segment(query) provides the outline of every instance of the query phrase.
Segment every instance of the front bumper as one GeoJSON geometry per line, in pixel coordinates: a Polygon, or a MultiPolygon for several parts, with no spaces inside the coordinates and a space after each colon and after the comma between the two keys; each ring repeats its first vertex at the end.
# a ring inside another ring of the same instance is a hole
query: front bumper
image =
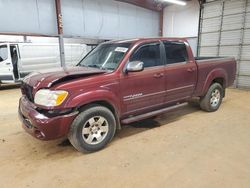
{"type": "Polygon", "coordinates": [[[19,101],[19,117],[22,122],[22,125],[25,130],[30,134],[36,138],[42,140],[50,140],[62,137],[68,134],[69,129],[71,124],[75,118],[77,116],[78,112],[74,112],[66,115],[62,115],[54,117],[48,117],[40,113],[36,110],[36,108],[33,103],[32,103],[24,96],[22,96],[19,101]]]}

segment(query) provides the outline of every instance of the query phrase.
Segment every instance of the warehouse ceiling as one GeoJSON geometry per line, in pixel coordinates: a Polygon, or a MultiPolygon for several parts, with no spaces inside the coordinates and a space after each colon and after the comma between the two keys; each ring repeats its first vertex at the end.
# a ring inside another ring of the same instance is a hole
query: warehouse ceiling
{"type": "MultiPolygon", "coordinates": [[[[163,2],[163,0],[115,0],[118,1],[123,2],[131,4],[142,7],[148,9],[155,11],[161,11],[165,6],[172,5],[169,3],[163,2]]],[[[189,0],[181,0],[184,1],[191,1],[189,0]]]]}

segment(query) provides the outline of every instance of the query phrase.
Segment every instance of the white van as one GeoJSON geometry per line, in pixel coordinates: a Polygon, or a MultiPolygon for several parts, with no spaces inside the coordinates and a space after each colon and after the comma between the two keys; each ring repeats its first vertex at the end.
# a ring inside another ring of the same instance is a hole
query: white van
{"type": "MultiPolygon", "coordinates": [[[[30,73],[34,71],[51,68],[60,67],[60,61],[59,48],[58,44],[50,44],[28,43],[0,43],[0,83],[14,83],[20,81],[24,77],[30,73]]],[[[65,58],[66,66],[76,65],[82,57],[83,58],[87,53],[87,45],[83,44],[64,44],[65,52],[65,58]]]]}

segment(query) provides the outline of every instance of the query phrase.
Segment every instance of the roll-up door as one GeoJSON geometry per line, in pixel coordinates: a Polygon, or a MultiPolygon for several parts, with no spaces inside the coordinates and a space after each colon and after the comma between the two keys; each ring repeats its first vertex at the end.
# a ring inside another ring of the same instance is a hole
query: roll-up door
{"type": "Polygon", "coordinates": [[[237,78],[235,84],[236,87],[245,87],[250,88],[250,0],[208,0],[202,6],[200,22],[199,42],[198,47],[198,56],[232,56],[236,58],[237,62],[237,78]]]}

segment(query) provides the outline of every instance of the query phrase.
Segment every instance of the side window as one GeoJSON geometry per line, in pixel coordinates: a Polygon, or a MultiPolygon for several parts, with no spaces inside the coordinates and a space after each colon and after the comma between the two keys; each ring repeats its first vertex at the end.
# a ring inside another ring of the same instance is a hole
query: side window
{"type": "Polygon", "coordinates": [[[0,62],[4,61],[5,60],[8,58],[8,54],[7,45],[4,45],[0,46],[0,62]]]}
{"type": "Polygon", "coordinates": [[[140,47],[136,50],[132,56],[131,55],[130,61],[142,61],[144,63],[144,67],[146,68],[148,67],[152,67],[161,65],[160,52],[160,44],[158,43],[153,43],[151,44],[147,44],[140,47]]]}
{"type": "Polygon", "coordinates": [[[171,64],[185,62],[188,60],[188,56],[186,46],[184,43],[180,42],[164,42],[166,56],[167,64],[171,64]]]}

